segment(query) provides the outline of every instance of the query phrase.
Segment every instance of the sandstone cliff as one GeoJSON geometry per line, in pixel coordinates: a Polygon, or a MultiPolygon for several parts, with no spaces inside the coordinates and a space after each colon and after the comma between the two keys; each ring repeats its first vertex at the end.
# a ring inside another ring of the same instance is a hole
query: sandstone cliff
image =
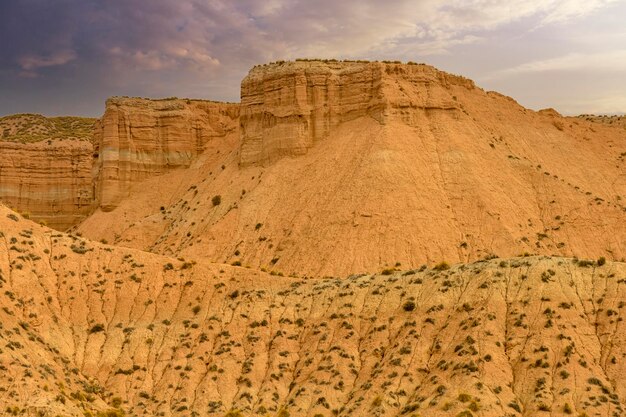
{"type": "Polygon", "coordinates": [[[29,212],[33,219],[44,221],[52,227],[63,230],[77,224],[95,209],[111,210],[128,195],[132,186],[152,176],[162,174],[176,168],[187,167],[202,153],[209,142],[237,132],[238,105],[197,100],[166,99],[156,100],[129,98],[113,98],[108,100],[104,116],[99,120],[67,117],[47,118],[37,115],[16,115],[0,118],[0,200],[22,212],[29,212]]]}
{"type": "Polygon", "coordinates": [[[89,141],[67,140],[54,140],[26,143],[0,142],[0,201],[24,213],[28,213],[34,220],[43,221],[51,227],[62,230],[76,224],[91,212],[93,197],[91,170],[93,157],[92,145],[89,141]]]}
{"type": "Polygon", "coordinates": [[[445,73],[429,66],[385,63],[294,62],[255,67],[243,83],[239,139],[230,137],[217,148],[210,148],[191,168],[146,181],[112,213],[97,213],[79,227],[85,235],[169,255],[204,256],[215,261],[262,267],[283,274],[343,275],[393,266],[396,262],[414,267],[443,260],[468,262],[491,255],[513,256],[525,253],[600,257],[619,260],[626,256],[626,179],[623,154],[626,132],[623,128],[560,116],[557,112],[535,112],[498,93],[484,91],[465,78],[445,73]],[[211,198],[220,194],[221,204],[215,205],[211,198]]]}
{"type": "Polygon", "coordinates": [[[93,196],[91,176],[92,154],[91,140],[95,119],[75,117],[46,117],[35,114],[18,114],[0,118],[0,201],[24,213],[28,213],[34,220],[46,222],[49,226],[59,229],[65,229],[79,222],[91,211],[93,196]]]}
{"type": "Polygon", "coordinates": [[[382,122],[382,114],[385,104],[381,89],[383,66],[379,64],[302,62],[291,62],[278,66],[255,66],[242,82],[241,93],[242,110],[240,119],[241,135],[240,164],[245,165],[274,160],[283,155],[302,155],[318,141],[325,139],[340,123],[364,116],[371,116],[382,122]]]}
{"type": "Polygon", "coordinates": [[[528,257],[404,271],[389,269],[381,274],[354,275],[340,279],[309,279],[278,277],[243,268],[173,259],[131,249],[117,248],[46,230],[0,207],[0,402],[18,414],[28,412],[83,416],[84,411],[120,407],[130,415],[193,416],[396,416],[400,415],[459,416],[623,415],[626,386],[622,383],[626,364],[625,328],[622,315],[626,304],[626,264],[545,257],[528,257]]]}
{"type": "Polygon", "coordinates": [[[272,65],[255,66],[243,81],[241,91],[241,143],[240,164],[247,165],[271,161],[286,155],[302,155],[317,142],[326,138],[342,123],[366,116],[384,124],[389,118],[398,117],[408,122],[412,121],[409,109],[436,110],[461,109],[450,92],[450,85],[459,85],[470,89],[474,86],[472,81],[445,73],[425,65],[392,65],[380,62],[343,62],[298,61],[272,65]]]}
{"type": "Polygon", "coordinates": [[[112,210],[124,197],[128,196],[131,186],[151,176],[164,173],[175,168],[188,167],[197,156],[202,153],[206,144],[212,140],[223,137],[236,129],[239,110],[238,104],[217,103],[208,101],[175,99],[153,100],[133,98],[112,98],[107,100],[105,113],[98,125],[94,141],[98,159],[94,168],[94,177],[96,185],[96,204],[105,211],[112,210]]]}

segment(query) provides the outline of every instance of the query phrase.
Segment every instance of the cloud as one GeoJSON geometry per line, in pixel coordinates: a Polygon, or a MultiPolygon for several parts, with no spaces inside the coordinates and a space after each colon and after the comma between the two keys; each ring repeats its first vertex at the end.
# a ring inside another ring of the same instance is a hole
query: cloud
{"type": "Polygon", "coordinates": [[[18,61],[22,69],[26,71],[30,71],[45,67],[47,67],[63,65],[77,58],[76,53],[72,50],[63,50],[54,52],[47,56],[29,54],[19,57],[18,61]]]}
{"type": "Polygon", "coordinates": [[[42,26],[34,27],[26,22],[22,27],[14,26],[10,37],[21,43],[24,50],[14,60],[26,71],[42,67],[61,65],[77,58],[76,51],[85,59],[109,60],[121,71],[155,71],[182,68],[198,71],[212,71],[221,63],[246,63],[305,56],[346,57],[389,54],[408,51],[402,46],[412,42],[414,54],[445,54],[453,47],[479,41],[484,33],[510,23],[533,17],[543,24],[562,22],[589,14],[617,0],[512,0],[505,2],[490,0],[388,0],[384,2],[372,0],[348,1],[324,0],[270,0],[262,2],[254,0],[150,0],[110,0],[103,2],[92,0],[63,0],[56,9],[50,9],[43,0],[35,0],[7,11],[8,15],[22,15],[42,26]],[[38,19],[43,12],[53,13],[49,20],[38,19]],[[27,28],[35,33],[23,33],[27,28]]]}
{"type": "MultiPolygon", "coordinates": [[[[481,46],[507,28],[523,31],[544,27],[564,26],[604,9],[619,0],[512,0],[505,2],[494,0],[292,0],[56,0],[0,1],[0,39],[11,39],[0,46],[0,88],[10,85],[16,89],[15,79],[38,76],[37,81],[59,89],[64,85],[98,87],[103,94],[166,95],[185,95],[218,99],[237,100],[239,81],[252,65],[269,61],[302,57],[388,59],[431,61],[440,57],[448,57],[450,63],[458,63],[462,60],[454,55],[481,46]]],[[[24,84],[24,88],[37,88],[33,82],[24,84]]]]}
{"type": "Polygon", "coordinates": [[[564,107],[567,109],[569,114],[582,114],[586,113],[595,114],[626,114],[626,95],[613,95],[607,94],[605,95],[598,95],[582,100],[573,101],[568,103],[564,103],[564,107]]]}
{"type": "Polygon", "coordinates": [[[563,0],[557,2],[551,10],[548,10],[542,21],[544,24],[558,22],[564,22],[572,19],[579,18],[594,12],[613,3],[620,1],[618,0],[563,0]]]}
{"type": "Polygon", "coordinates": [[[600,53],[573,53],[549,59],[532,61],[494,73],[492,78],[518,75],[518,74],[539,73],[562,71],[578,71],[593,72],[597,73],[602,72],[626,72],[626,49],[623,50],[599,52],[600,53]]]}

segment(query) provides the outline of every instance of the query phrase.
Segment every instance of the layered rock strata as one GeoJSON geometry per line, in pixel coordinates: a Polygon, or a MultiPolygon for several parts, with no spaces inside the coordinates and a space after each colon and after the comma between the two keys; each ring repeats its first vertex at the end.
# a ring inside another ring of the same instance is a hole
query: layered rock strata
{"type": "Polygon", "coordinates": [[[553,254],[621,260],[626,256],[626,180],[623,157],[626,130],[575,118],[565,118],[553,111],[536,112],[522,107],[511,98],[476,87],[472,81],[419,64],[301,61],[256,67],[243,82],[239,139],[236,134],[207,153],[191,169],[168,172],[136,191],[112,213],[97,213],[81,225],[83,235],[174,256],[202,256],[217,261],[260,267],[286,274],[341,275],[389,267],[398,264],[415,267],[442,261],[469,261],[497,255],[553,254]],[[220,205],[213,204],[212,197],[220,195],[220,205]]]}
{"type": "Polygon", "coordinates": [[[132,185],[154,175],[161,174],[175,168],[186,167],[203,151],[206,143],[216,138],[222,137],[236,129],[239,110],[238,104],[232,104],[195,100],[170,99],[154,100],[118,97],[107,100],[105,113],[98,125],[95,136],[95,152],[99,155],[94,168],[94,177],[96,185],[96,204],[105,211],[114,209],[121,200],[127,196],[132,185]]]}
{"type": "Polygon", "coordinates": [[[56,229],[65,229],[77,223],[90,213],[93,200],[93,190],[91,174],[93,155],[92,145],[89,141],[69,140],[63,141],[55,140],[30,143],[0,142],[0,201],[23,213],[28,213],[34,220],[41,221],[56,229]]]}
{"type": "Polygon", "coordinates": [[[244,166],[260,163],[265,164],[286,155],[302,155],[317,142],[327,138],[332,130],[341,124],[365,116],[370,117],[382,124],[391,116],[406,116],[406,109],[443,110],[460,109],[449,89],[451,84],[474,88],[473,81],[448,74],[423,64],[395,65],[377,62],[296,61],[254,67],[242,82],[241,91],[241,141],[240,164],[244,166]],[[424,94],[411,95],[419,90],[424,94]]]}

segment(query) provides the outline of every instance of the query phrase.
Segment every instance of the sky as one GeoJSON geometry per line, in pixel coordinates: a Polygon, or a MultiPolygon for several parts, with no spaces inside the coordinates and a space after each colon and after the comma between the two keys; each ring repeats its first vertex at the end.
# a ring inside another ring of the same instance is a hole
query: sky
{"type": "Polygon", "coordinates": [[[471,78],[482,88],[503,93],[532,109],[552,107],[564,114],[599,113],[626,113],[626,0],[256,0],[0,0],[0,115],[29,112],[50,115],[100,116],[107,97],[117,95],[149,97],[187,97],[239,102],[241,80],[252,66],[270,61],[309,58],[392,60],[424,62],[443,70],[471,78]]]}

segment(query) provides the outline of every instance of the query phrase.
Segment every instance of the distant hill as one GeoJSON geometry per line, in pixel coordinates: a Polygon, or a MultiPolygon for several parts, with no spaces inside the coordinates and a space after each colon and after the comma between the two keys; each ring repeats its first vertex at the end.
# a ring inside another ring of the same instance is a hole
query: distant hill
{"type": "Polygon", "coordinates": [[[36,114],[18,114],[0,117],[0,141],[4,141],[26,143],[36,142],[45,140],[68,139],[86,140],[91,141],[93,137],[93,128],[97,119],[93,118],[88,118],[68,116],[62,117],[47,117],[36,114]]]}

